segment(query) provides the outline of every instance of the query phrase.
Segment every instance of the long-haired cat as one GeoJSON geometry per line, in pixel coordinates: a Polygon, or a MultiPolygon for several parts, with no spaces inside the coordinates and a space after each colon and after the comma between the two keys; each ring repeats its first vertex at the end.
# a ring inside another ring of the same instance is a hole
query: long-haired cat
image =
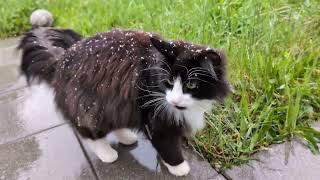
{"type": "MultiPolygon", "coordinates": [[[[138,140],[134,130],[138,130],[144,132],[156,150],[171,173],[178,176],[187,175],[190,169],[188,163],[184,160],[181,150],[181,138],[192,134],[204,127],[204,113],[211,109],[214,100],[222,100],[229,92],[229,85],[226,79],[226,61],[223,53],[215,49],[182,41],[168,41],[153,33],[148,33],[141,31],[116,29],[85,38],[71,30],[48,27],[38,27],[42,25],[33,24],[34,28],[23,37],[19,46],[23,53],[21,65],[21,70],[27,78],[29,83],[47,83],[54,91],[56,105],[66,119],[70,120],[85,141],[100,159],[105,162],[114,162],[118,156],[117,152],[108,144],[104,138],[108,133],[113,132],[122,144],[133,144],[138,140]]],[[[31,22],[38,22],[36,19],[31,22]]]]}

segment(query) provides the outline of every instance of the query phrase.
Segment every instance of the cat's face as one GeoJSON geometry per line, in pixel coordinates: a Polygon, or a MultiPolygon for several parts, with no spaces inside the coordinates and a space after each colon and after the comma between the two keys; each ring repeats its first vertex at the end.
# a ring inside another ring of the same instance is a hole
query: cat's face
{"type": "Polygon", "coordinates": [[[163,93],[165,93],[165,101],[169,104],[170,108],[179,111],[186,111],[192,109],[196,106],[206,106],[216,99],[219,100],[223,99],[229,92],[229,85],[225,78],[225,60],[222,53],[206,47],[191,44],[183,42],[176,42],[170,43],[159,39],[153,38],[151,40],[155,47],[162,53],[164,58],[159,64],[159,68],[157,71],[157,82],[159,85],[159,90],[163,93]]]}

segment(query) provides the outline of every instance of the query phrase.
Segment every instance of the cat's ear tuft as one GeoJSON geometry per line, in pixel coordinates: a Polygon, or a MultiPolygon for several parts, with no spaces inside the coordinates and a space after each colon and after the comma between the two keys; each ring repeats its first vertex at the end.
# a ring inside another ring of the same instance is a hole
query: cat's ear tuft
{"type": "Polygon", "coordinates": [[[166,57],[171,59],[176,57],[175,53],[174,44],[172,42],[168,42],[158,37],[154,36],[150,36],[150,40],[153,46],[162,54],[166,57]]]}
{"type": "Polygon", "coordinates": [[[216,78],[220,79],[224,78],[226,69],[226,58],[223,52],[221,51],[211,49],[204,52],[198,57],[202,66],[203,67],[208,69],[216,78]]]}
{"type": "Polygon", "coordinates": [[[225,56],[223,52],[218,50],[210,50],[208,51],[202,55],[202,58],[203,60],[208,62],[215,67],[217,66],[221,66],[225,65],[225,56]]]}

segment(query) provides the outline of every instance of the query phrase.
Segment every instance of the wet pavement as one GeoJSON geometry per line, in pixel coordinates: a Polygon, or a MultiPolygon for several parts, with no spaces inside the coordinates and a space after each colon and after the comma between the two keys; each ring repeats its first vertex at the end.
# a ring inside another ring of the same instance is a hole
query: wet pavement
{"type": "Polygon", "coordinates": [[[226,171],[224,174],[232,179],[243,180],[309,180],[316,180],[320,179],[320,155],[316,155],[312,154],[306,144],[302,141],[298,139],[294,139],[294,140],[286,142],[282,144],[275,144],[270,146],[267,150],[259,152],[253,156],[254,160],[250,161],[248,164],[244,164],[240,166],[235,167],[226,171]]]}
{"type": "Polygon", "coordinates": [[[28,91],[24,79],[19,78],[18,64],[19,62],[19,52],[15,51],[17,38],[0,41],[0,180],[29,179],[50,180],[65,179],[70,180],[77,179],[96,180],[94,179],[131,180],[147,180],[154,179],[164,180],[171,179],[224,180],[225,178],[210,167],[208,163],[199,158],[190,148],[184,147],[184,155],[189,162],[192,170],[188,176],[178,178],[170,175],[166,168],[159,161],[155,151],[149,142],[144,137],[140,136],[137,144],[132,146],[126,146],[118,144],[113,135],[107,136],[119,153],[119,159],[115,162],[111,164],[104,163],[97,158],[82,142],[67,123],[57,114],[51,111],[49,107],[39,107],[29,110],[32,111],[31,116],[24,112],[22,106],[28,103],[28,91]],[[47,117],[42,117],[40,112],[46,111],[47,117]]]}
{"type": "MultiPolygon", "coordinates": [[[[251,158],[255,159],[246,164],[235,167],[224,172],[225,176],[231,179],[244,180],[282,180],[286,179],[291,180],[316,180],[320,179],[320,155],[313,154],[307,146],[306,142],[296,137],[292,140],[281,144],[275,144],[268,147],[267,149],[256,154],[251,158]]],[[[316,130],[320,131],[320,122],[317,122],[312,125],[316,130]]],[[[318,145],[320,149],[320,144],[318,144],[318,145]]]]}

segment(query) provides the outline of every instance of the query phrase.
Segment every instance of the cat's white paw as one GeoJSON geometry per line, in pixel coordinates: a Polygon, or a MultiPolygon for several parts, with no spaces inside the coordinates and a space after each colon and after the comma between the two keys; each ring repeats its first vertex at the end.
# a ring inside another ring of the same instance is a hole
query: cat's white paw
{"type": "Polygon", "coordinates": [[[174,166],[172,166],[163,161],[164,164],[168,169],[170,173],[176,176],[184,176],[188,174],[190,170],[190,169],[189,165],[187,161],[183,161],[181,164],[174,166]]]}
{"type": "Polygon", "coordinates": [[[108,142],[104,139],[100,139],[96,140],[86,139],[85,141],[90,148],[98,157],[101,161],[108,163],[114,162],[118,158],[118,154],[117,151],[112,148],[108,142]]]}
{"type": "Polygon", "coordinates": [[[119,129],[114,131],[114,133],[118,139],[120,143],[124,144],[125,145],[130,145],[136,143],[138,138],[136,134],[136,132],[135,134],[132,130],[125,128],[121,129],[119,129]]]}
{"type": "Polygon", "coordinates": [[[96,154],[99,158],[102,161],[106,163],[111,163],[117,160],[118,156],[118,155],[117,151],[111,148],[112,149],[107,149],[99,151],[96,152],[96,154]]]}

